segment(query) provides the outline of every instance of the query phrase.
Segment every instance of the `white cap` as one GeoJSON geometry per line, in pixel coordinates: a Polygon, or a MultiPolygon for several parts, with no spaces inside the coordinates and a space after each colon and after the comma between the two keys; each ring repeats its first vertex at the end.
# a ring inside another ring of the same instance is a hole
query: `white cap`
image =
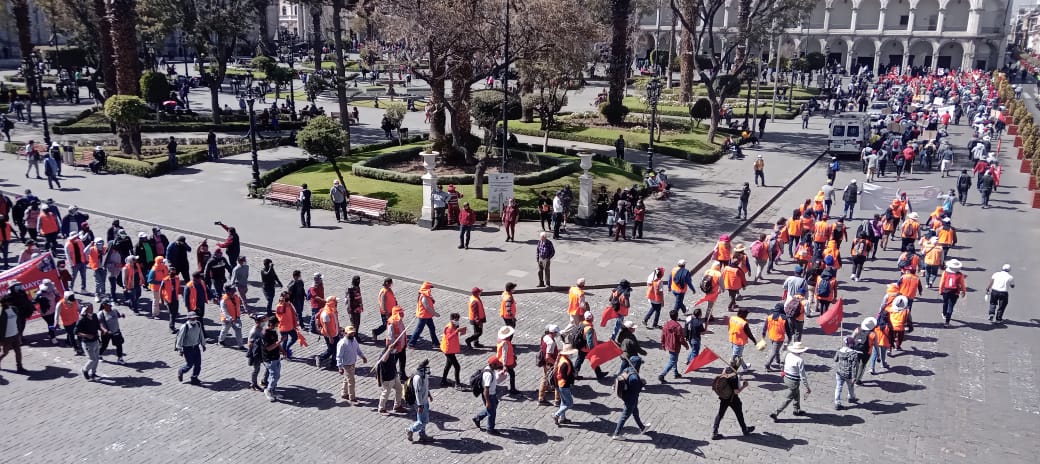
{"type": "Polygon", "coordinates": [[[856,179],[852,179],[850,182],[850,183],[855,184],[857,182],[856,179]]]}
{"type": "Polygon", "coordinates": [[[546,326],[546,331],[550,332],[551,333],[557,333],[557,335],[560,331],[560,327],[556,324],[550,324],[546,326]]]}
{"type": "Polygon", "coordinates": [[[1011,265],[1009,264],[1005,264],[1002,266],[1002,270],[1006,272],[1006,271],[1010,271],[1011,267],[1011,265]]]}
{"type": "Polygon", "coordinates": [[[624,327],[630,329],[635,329],[637,326],[634,322],[630,320],[626,320],[623,324],[624,327]]]}
{"type": "Polygon", "coordinates": [[[686,264],[686,260],[684,259],[680,259],[677,263],[678,266],[685,266],[686,264]]]}

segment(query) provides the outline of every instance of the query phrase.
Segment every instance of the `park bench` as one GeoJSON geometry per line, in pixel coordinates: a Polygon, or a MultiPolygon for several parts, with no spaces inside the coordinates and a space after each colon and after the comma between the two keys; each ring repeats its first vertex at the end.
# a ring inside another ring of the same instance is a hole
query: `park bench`
{"type": "MultiPolygon", "coordinates": [[[[37,152],[42,156],[46,155],[49,151],[48,145],[42,143],[38,143],[33,145],[37,152]]],[[[16,159],[22,159],[26,158],[26,153],[24,145],[23,147],[19,148],[17,154],[16,159]]]]}
{"type": "Polygon", "coordinates": [[[286,184],[274,183],[269,186],[267,193],[263,197],[263,201],[265,202],[269,200],[272,201],[281,202],[296,206],[298,202],[300,193],[302,192],[302,187],[286,184]]]}
{"type": "Polygon", "coordinates": [[[385,221],[385,216],[387,208],[387,200],[366,197],[358,195],[351,195],[348,200],[347,213],[354,213],[359,216],[363,216],[383,220],[385,221]]]}
{"type": "Polygon", "coordinates": [[[86,149],[81,152],[79,156],[74,158],[73,167],[89,169],[90,164],[94,161],[94,153],[93,149],[86,149]]]}
{"type": "MultiPolygon", "coordinates": [[[[357,125],[357,120],[348,114],[348,125],[357,125]]],[[[340,118],[340,112],[331,112],[329,116],[333,119],[339,120],[340,118]]]]}

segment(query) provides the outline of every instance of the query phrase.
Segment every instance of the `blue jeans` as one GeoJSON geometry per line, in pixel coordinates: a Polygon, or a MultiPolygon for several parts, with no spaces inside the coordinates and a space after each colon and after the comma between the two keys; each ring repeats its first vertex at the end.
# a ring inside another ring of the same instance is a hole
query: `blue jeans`
{"type": "Polygon", "coordinates": [[[649,321],[652,315],[653,317],[653,326],[659,325],[659,320],[661,309],[664,303],[655,303],[651,302],[650,307],[643,321],[644,325],[649,325],[649,321]]]}
{"type": "Polygon", "coordinates": [[[95,283],[95,296],[100,297],[105,296],[105,287],[107,272],[104,267],[100,267],[93,271],[94,275],[95,283]]]}
{"type": "Polygon", "coordinates": [[[296,331],[292,330],[287,332],[279,332],[282,336],[283,341],[282,346],[284,350],[288,353],[291,348],[298,338],[296,331]]]}
{"type": "Polygon", "coordinates": [[[495,423],[497,411],[497,408],[499,401],[497,394],[489,396],[488,403],[490,404],[490,408],[486,407],[479,412],[475,417],[478,421],[486,417],[488,418],[487,430],[491,431],[495,430],[495,423]]]}
{"type": "Polygon", "coordinates": [[[686,363],[688,364],[700,353],[701,343],[700,339],[689,339],[690,348],[690,352],[687,359],[686,363]]]}
{"type": "Polygon", "coordinates": [[[265,365],[268,371],[268,384],[265,392],[271,395],[274,395],[280,377],[281,363],[280,358],[275,360],[265,361],[265,365]]]}
{"type": "MultiPolygon", "coordinates": [[[[87,267],[85,263],[76,264],[71,266],[72,282],[69,287],[74,287],[76,280],[76,276],[79,275],[79,280],[81,292],[85,292],[86,286],[86,271],[87,267]]],[[[71,288],[67,290],[72,290],[71,288]]]]}
{"type": "Polygon", "coordinates": [[[658,377],[664,377],[670,370],[674,371],[675,376],[679,376],[680,374],[677,367],[679,352],[668,352],[668,361],[664,369],[658,377]]]}
{"type": "Polygon", "coordinates": [[[628,359],[623,353],[623,355],[619,357],[620,361],[620,365],[618,371],[615,375],[615,377],[620,376],[625,369],[630,366],[629,361],[628,363],[628,359]]]}
{"type": "Polygon", "coordinates": [[[132,311],[137,311],[139,299],[141,295],[141,287],[133,287],[124,291],[124,298],[128,301],[128,305],[132,311]]]}
{"type": "Polygon", "coordinates": [[[743,201],[740,201],[737,210],[737,217],[746,217],[747,215],[747,207],[748,203],[743,201]]]}
{"type": "Polygon", "coordinates": [[[414,347],[419,338],[424,327],[428,327],[431,340],[434,346],[439,346],[439,340],[437,336],[433,318],[421,318],[409,340],[408,344],[414,347]]]}
{"type": "Polygon", "coordinates": [[[634,401],[630,402],[626,401],[620,417],[614,432],[614,435],[620,435],[624,425],[627,421],[629,417],[633,417],[635,419],[636,423],[640,430],[644,429],[644,425],[639,416],[638,402],[634,401]]]}
{"type": "Polygon", "coordinates": [[[472,226],[468,225],[460,225],[460,233],[459,237],[460,243],[460,247],[464,247],[468,248],[470,240],[471,230],[472,232],[472,226]]]}
{"type": "Polygon", "coordinates": [[[833,201],[827,198],[824,202],[825,207],[825,211],[828,216],[830,215],[831,208],[833,204],[833,201]]]}
{"type": "Polygon", "coordinates": [[[844,205],[843,217],[852,218],[854,213],[854,209],[856,202],[845,202],[844,205]]]}
{"type": "Polygon", "coordinates": [[[942,295],[942,313],[946,322],[949,322],[952,316],[954,309],[955,305],[959,298],[959,294],[956,292],[943,292],[942,295]]]}
{"type": "Polygon", "coordinates": [[[186,364],[180,368],[178,372],[182,375],[192,369],[192,378],[197,378],[200,372],[202,360],[201,355],[201,350],[199,346],[185,346],[182,351],[186,364]]]}
{"type": "Polygon", "coordinates": [[[887,348],[877,345],[875,345],[873,349],[869,360],[871,372],[874,372],[877,359],[881,358],[880,359],[882,366],[887,366],[886,358],[887,352],[887,348]]]}
{"type": "Polygon", "coordinates": [[[746,345],[740,345],[732,344],[732,353],[734,358],[739,357],[745,369],[747,369],[748,365],[743,359],[743,352],[746,345]]]}
{"type": "Polygon", "coordinates": [[[566,419],[566,413],[573,405],[573,398],[570,387],[559,387],[558,391],[560,399],[560,408],[553,416],[558,417],[561,419],[566,419]]]}
{"type": "Polygon", "coordinates": [[[386,331],[387,326],[386,323],[389,316],[380,313],[381,322],[380,326],[372,330],[374,336],[376,337],[386,331]]]}
{"type": "Polygon", "coordinates": [[[424,405],[420,405],[421,408],[417,407],[416,418],[417,416],[417,421],[407,429],[411,432],[417,432],[424,435],[426,431],[426,426],[429,422],[429,405],[428,403],[424,405]]]}
{"type": "Polygon", "coordinates": [[[612,340],[617,338],[618,334],[623,326],[624,318],[619,316],[615,319],[613,333],[611,338],[612,340]]]}
{"type": "Polygon", "coordinates": [[[684,315],[687,311],[687,309],[683,302],[685,296],[685,292],[673,292],[672,293],[675,299],[675,302],[673,308],[675,310],[681,310],[684,315]]]}

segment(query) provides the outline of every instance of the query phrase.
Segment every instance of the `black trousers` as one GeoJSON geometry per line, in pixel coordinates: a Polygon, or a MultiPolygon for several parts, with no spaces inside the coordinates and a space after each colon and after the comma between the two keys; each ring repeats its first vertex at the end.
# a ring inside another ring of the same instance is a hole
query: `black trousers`
{"type": "Polygon", "coordinates": [[[301,207],[300,211],[300,215],[301,225],[305,227],[310,227],[311,221],[311,207],[301,207]]]}
{"type": "Polygon", "coordinates": [[[715,418],[713,428],[713,433],[718,433],[718,429],[722,419],[727,409],[732,409],[741,428],[742,432],[747,429],[744,418],[742,408],[742,403],[738,395],[734,394],[730,399],[720,399],[718,412],[715,418]]]}
{"type": "Polygon", "coordinates": [[[124,338],[120,333],[116,333],[112,334],[102,334],[100,338],[100,348],[99,353],[103,356],[110,342],[115,346],[117,358],[125,356],[123,350],[124,338]]]}
{"type": "Polygon", "coordinates": [[[479,339],[483,332],[483,324],[475,321],[471,321],[470,324],[472,328],[472,334],[465,339],[465,344],[469,345],[475,342],[479,345],[479,339]]]}
{"type": "Polygon", "coordinates": [[[447,377],[452,368],[454,368],[454,377],[456,385],[460,382],[460,364],[457,358],[456,354],[445,354],[446,362],[442,375],[442,382],[447,379],[447,377]]]}

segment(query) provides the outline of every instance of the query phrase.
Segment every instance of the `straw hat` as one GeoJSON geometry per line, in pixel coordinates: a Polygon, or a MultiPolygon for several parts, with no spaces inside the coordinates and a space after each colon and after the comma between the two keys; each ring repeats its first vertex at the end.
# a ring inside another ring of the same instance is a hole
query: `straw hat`
{"type": "Polygon", "coordinates": [[[809,349],[800,341],[796,341],[788,346],[787,350],[792,353],[803,353],[809,349]]]}
{"type": "Polygon", "coordinates": [[[498,332],[498,336],[496,337],[500,340],[503,340],[513,336],[515,332],[514,328],[507,326],[503,326],[498,332]]]}
{"type": "Polygon", "coordinates": [[[862,322],[860,326],[862,330],[867,331],[873,330],[877,326],[877,322],[876,318],[872,317],[866,317],[862,322]]]}
{"type": "Polygon", "coordinates": [[[956,259],[952,259],[946,262],[946,270],[949,272],[960,272],[962,267],[962,263],[956,259]]]}
{"type": "Polygon", "coordinates": [[[559,354],[566,356],[573,356],[578,354],[579,350],[575,348],[569,344],[565,344],[560,350],[559,354]]]}
{"type": "Polygon", "coordinates": [[[914,220],[918,220],[919,218],[919,216],[917,212],[912,212],[907,215],[908,220],[909,219],[914,220]]]}
{"type": "Polygon", "coordinates": [[[743,252],[746,250],[745,245],[741,243],[742,244],[739,244],[735,245],[733,251],[736,253],[743,252]]]}
{"type": "Polygon", "coordinates": [[[344,329],[344,333],[347,335],[351,335],[356,333],[356,329],[352,326],[346,326],[344,329]]]}

